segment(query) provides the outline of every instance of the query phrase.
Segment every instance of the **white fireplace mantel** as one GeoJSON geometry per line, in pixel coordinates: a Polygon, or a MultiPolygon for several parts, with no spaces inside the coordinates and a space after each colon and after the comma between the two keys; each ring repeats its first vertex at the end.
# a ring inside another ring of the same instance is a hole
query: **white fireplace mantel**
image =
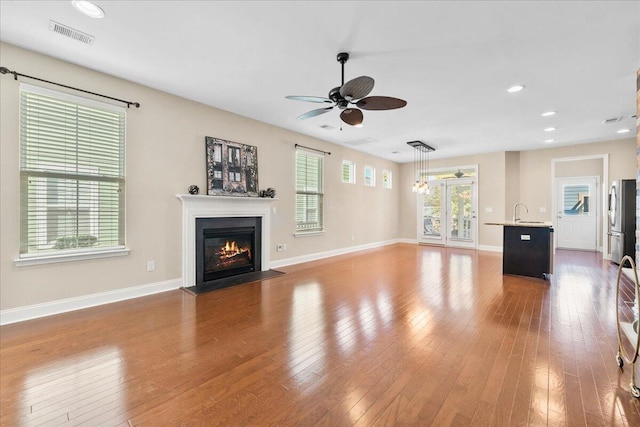
{"type": "Polygon", "coordinates": [[[261,217],[262,227],[261,267],[262,271],[269,270],[270,250],[270,202],[276,199],[269,198],[247,197],[217,196],[179,194],[175,196],[182,201],[182,287],[194,286],[196,281],[195,266],[195,224],[197,218],[238,217],[261,217]]]}

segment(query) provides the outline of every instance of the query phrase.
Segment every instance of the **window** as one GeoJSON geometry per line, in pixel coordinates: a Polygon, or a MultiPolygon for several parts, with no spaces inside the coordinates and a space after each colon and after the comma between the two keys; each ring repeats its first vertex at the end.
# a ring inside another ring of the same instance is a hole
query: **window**
{"type": "Polygon", "coordinates": [[[342,160],[342,183],[348,183],[355,184],[355,162],[346,160],[342,160]]]}
{"type": "Polygon", "coordinates": [[[20,258],[74,252],[88,252],[100,250],[124,247],[124,183],[125,110],[121,108],[28,85],[22,84],[20,91],[20,127],[21,243],[20,258]]]}
{"type": "Polygon", "coordinates": [[[303,150],[296,150],[296,232],[315,232],[323,230],[323,157],[303,150]]]}
{"type": "Polygon", "coordinates": [[[365,166],[364,169],[364,182],[365,186],[370,186],[375,187],[375,168],[374,168],[370,166],[365,166]]]}
{"type": "Polygon", "coordinates": [[[392,172],[388,170],[383,170],[382,178],[383,182],[383,188],[388,189],[392,189],[392,172]]]}

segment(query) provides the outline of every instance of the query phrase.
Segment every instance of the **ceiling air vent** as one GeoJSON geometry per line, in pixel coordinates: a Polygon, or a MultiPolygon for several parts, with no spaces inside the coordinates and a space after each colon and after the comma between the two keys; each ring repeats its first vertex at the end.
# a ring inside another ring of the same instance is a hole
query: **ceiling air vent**
{"type": "Polygon", "coordinates": [[[625,118],[623,117],[617,117],[613,118],[605,119],[603,122],[603,124],[610,124],[617,123],[623,120],[625,118]]]}
{"type": "Polygon", "coordinates": [[[89,45],[93,44],[95,37],[89,34],[80,31],[65,25],[59,23],[51,20],[49,22],[49,29],[52,31],[71,38],[81,42],[89,45]]]}
{"type": "Polygon", "coordinates": [[[350,141],[346,141],[345,144],[349,146],[358,146],[366,144],[374,143],[378,142],[377,140],[371,137],[366,137],[359,139],[350,141]]]}

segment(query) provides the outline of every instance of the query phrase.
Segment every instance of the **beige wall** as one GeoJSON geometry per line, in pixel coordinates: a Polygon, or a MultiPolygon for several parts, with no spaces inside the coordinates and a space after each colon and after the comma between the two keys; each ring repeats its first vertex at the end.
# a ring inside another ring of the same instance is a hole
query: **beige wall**
{"type": "MultiPolygon", "coordinates": [[[[511,151],[505,153],[505,192],[504,219],[512,219],[514,214],[513,210],[513,206],[520,202],[520,152],[511,151]]],[[[522,212],[518,213],[522,216],[522,212]]]]}
{"type": "MultiPolygon", "coordinates": [[[[483,154],[445,159],[430,159],[430,168],[436,169],[448,167],[455,168],[468,165],[478,165],[478,242],[480,246],[493,246],[502,247],[502,229],[497,226],[489,226],[484,223],[504,220],[505,194],[505,152],[483,154]]],[[[415,179],[413,175],[413,164],[402,164],[402,192],[401,199],[403,203],[401,213],[402,222],[401,231],[403,238],[416,239],[417,235],[417,200],[419,196],[411,191],[411,186],[415,179]]]]}
{"type": "MultiPolygon", "coordinates": [[[[487,222],[511,220],[513,215],[513,205],[518,202],[526,203],[530,213],[520,210],[520,216],[531,220],[552,221],[552,209],[551,168],[553,159],[569,158],[609,154],[609,181],[633,177],[636,169],[635,149],[636,143],[633,139],[618,140],[526,151],[493,153],[474,156],[434,160],[430,160],[430,167],[435,168],[447,167],[456,168],[463,165],[477,164],[479,181],[478,196],[478,247],[502,247],[502,231],[499,226],[484,225],[487,222]],[[545,209],[544,213],[540,212],[541,206],[545,209]],[[494,212],[487,212],[488,208],[494,212]]],[[[402,237],[415,239],[417,234],[416,225],[416,195],[409,190],[414,179],[412,164],[403,164],[402,169],[401,217],[403,221],[401,228],[402,237]]],[[[575,164],[562,162],[556,169],[563,176],[579,176],[583,172],[590,176],[603,169],[596,161],[580,161],[575,164]]]]}
{"type": "Polygon", "coordinates": [[[287,243],[287,252],[277,252],[272,247],[272,261],[398,238],[400,190],[399,185],[400,168],[398,164],[246,118],[5,44],[0,44],[2,65],[22,73],[141,103],[141,108],[127,110],[126,189],[126,243],[131,252],[123,257],[21,267],[15,267],[13,263],[19,252],[19,174],[18,83],[8,76],[0,77],[0,173],[2,213],[0,217],[0,310],[177,279],[181,276],[181,203],[174,195],[184,193],[191,183],[205,190],[205,135],[258,146],[260,188],[274,187],[277,191],[276,214],[272,216],[271,243],[287,243]],[[294,143],[329,151],[333,154],[325,157],[325,231],[324,235],[294,238],[294,143]],[[344,158],[357,163],[358,180],[356,185],[341,184],[341,163],[344,158]],[[375,166],[378,180],[376,188],[364,187],[361,174],[363,164],[375,166]],[[392,190],[382,189],[382,168],[392,170],[395,185],[392,190]],[[146,272],[146,260],[156,260],[156,271],[146,272]]]}
{"type": "MultiPolygon", "coordinates": [[[[633,178],[636,169],[635,150],[635,141],[631,139],[619,140],[544,149],[521,152],[520,161],[520,200],[529,206],[530,214],[529,219],[536,220],[552,221],[552,163],[552,159],[578,158],[588,156],[609,155],[609,182],[604,184],[606,189],[611,181],[619,179],[633,178]],[[545,207],[546,213],[540,213],[540,207],[545,207]]],[[[582,162],[575,165],[563,162],[555,169],[563,176],[585,176],[590,175],[599,170],[598,166],[592,162],[586,163],[582,162]],[[583,175],[577,167],[582,164],[589,167],[583,175]],[[568,175],[573,172],[576,175],[568,175]]]]}
{"type": "Polygon", "coordinates": [[[585,160],[558,161],[555,165],[555,178],[576,177],[597,176],[603,178],[603,159],[587,159],[585,160]]]}
{"type": "MultiPolygon", "coordinates": [[[[181,276],[181,205],[175,194],[185,193],[190,183],[205,188],[205,161],[204,136],[212,136],[258,146],[260,188],[273,187],[277,189],[276,214],[272,216],[271,243],[287,243],[287,252],[270,252],[273,261],[399,238],[416,239],[416,196],[410,189],[414,178],[412,164],[401,165],[233,114],[15,47],[0,42],[2,65],[23,73],[142,103],[141,109],[128,109],[127,126],[126,241],[131,253],[124,257],[15,268],[13,262],[19,251],[19,184],[18,83],[8,76],[0,77],[0,306],[2,310],[176,279],[181,276]],[[319,236],[294,238],[294,143],[331,151],[333,155],[325,157],[325,233],[319,236]],[[357,163],[357,184],[341,184],[341,163],[344,158],[357,163]],[[376,168],[377,187],[363,187],[362,173],[365,163],[376,168]],[[381,187],[382,168],[393,172],[393,190],[386,190],[381,187]],[[146,272],[146,260],[156,260],[156,271],[146,272]]],[[[609,153],[610,180],[631,177],[635,175],[635,141],[631,139],[523,152],[504,152],[430,161],[432,168],[478,165],[479,183],[478,242],[481,247],[502,247],[502,228],[483,224],[510,218],[514,201],[526,202],[534,212],[541,206],[548,206],[547,215],[532,214],[531,219],[550,220],[551,159],[556,158],[609,153]]]]}

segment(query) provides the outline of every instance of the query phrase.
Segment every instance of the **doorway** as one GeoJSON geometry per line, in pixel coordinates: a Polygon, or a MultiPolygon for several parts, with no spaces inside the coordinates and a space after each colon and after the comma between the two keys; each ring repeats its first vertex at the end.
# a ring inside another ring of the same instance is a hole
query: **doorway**
{"type": "Polygon", "coordinates": [[[453,247],[477,248],[477,183],[476,179],[458,178],[456,179],[437,179],[429,181],[429,193],[418,196],[418,222],[417,226],[419,243],[435,244],[453,247]]]}
{"type": "Polygon", "coordinates": [[[599,208],[598,192],[599,176],[585,177],[556,178],[556,199],[557,214],[556,229],[557,247],[564,249],[574,249],[590,251],[596,251],[598,247],[598,231],[599,208]]]}

